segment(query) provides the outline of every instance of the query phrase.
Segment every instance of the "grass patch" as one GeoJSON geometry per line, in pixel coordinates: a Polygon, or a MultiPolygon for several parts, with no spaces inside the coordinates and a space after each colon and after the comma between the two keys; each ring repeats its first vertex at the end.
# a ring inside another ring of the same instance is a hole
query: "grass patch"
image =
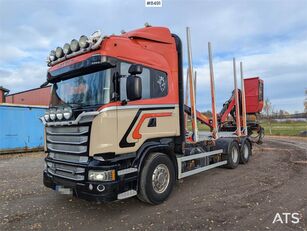
{"type": "MultiPolygon", "coordinates": [[[[273,134],[270,134],[269,129],[269,123],[266,121],[262,121],[260,126],[264,127],[266,136],[267,135],[286,136],[300,136],[300,132],[307,131],[307,122],[296,121],[292,121],[278,122],[275,121],[271,123],[272,133],[273,134]]],[[[207,126],[198,122],[198,130],[201,131],[210,131],[210,128],[207,126]]],[[[193,131],[192,130],[191,120],[190,122],[189,120],[187,125],[189,131],[193,131]]]]}
{"type": "MultiPolygon", "coordinates": [[[[210,128],[206,125],[199,122],[197,122],[197,126],[199,131],[210,131],[210,128]]],[[[189,131],[192,131],[192,122],[190,121],[188,121],[187,126],[189,131]]]]}
{"type": "Polygon", "coordinates": [[[307,122],[289,121],[281,122],[277,122],[275,121],[271,123],[272,134],[270,134],[269,129],[269,124],[267,121],[263,121],[262,123],[261,121],[261,126],[264,127],[266,136],[267,135],[294,136],[299,136],[301,132],[306,131],[307,131],[307,122]]]}

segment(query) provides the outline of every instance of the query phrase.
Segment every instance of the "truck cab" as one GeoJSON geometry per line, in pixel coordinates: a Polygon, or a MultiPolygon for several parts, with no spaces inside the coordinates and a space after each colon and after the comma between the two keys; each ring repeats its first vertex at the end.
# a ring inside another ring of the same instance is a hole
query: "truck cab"
{"type": "MultiPolygon", "coordinates": [[[[137,194],[141,168],[145,161],[148,154],[155,152],[166,153],[174,168],[176,164],[174,153],[182,152],[182,143],[184,138],[183,125],[182,90],[181,45],[179,37],[170,33],[169,29],[161,27],[147,27],[122,34],[102,37],[101,35],[84,40],[82,35],[77,45],[75,39],[63,49],[59,47],[50,53],[48,60],[49,69],[47,76],[47,82],[52,85],[50,108],[42,119],[45,125],[45,134],[46,168],[44,172],[44,185],[61,192],[68,191],[81,198],[100,201],[109,201],[126,198],[137,194]]],[[[175,179],[175,172],[163,178],[164,167],[155,173],[159,183],[175,179]]]]}

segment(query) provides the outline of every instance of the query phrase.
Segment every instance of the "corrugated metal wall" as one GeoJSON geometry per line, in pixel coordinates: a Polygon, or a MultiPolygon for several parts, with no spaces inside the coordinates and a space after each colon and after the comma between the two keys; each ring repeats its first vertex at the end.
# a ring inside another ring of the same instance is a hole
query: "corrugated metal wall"
{"type": "Polygon", "coordinates": [[[0,104],[0,153],[6,153],[23,151],[34,150],[42,148],[44,143],[44,127],[42,123],[39,118],[44,115],[46,108],[42,107],[29,106],[17,105],[6,105],[0,104]]]}

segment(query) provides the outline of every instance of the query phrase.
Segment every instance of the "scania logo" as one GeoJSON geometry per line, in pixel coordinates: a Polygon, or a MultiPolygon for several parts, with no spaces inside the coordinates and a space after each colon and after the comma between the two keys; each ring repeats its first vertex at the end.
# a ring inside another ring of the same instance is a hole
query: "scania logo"
{"type": "Polygon", "coordinates": [[[74,62],[74,59],[70,59],[72,60],[63,61],[65,62],[61,63],[57,66],[62,67],[63,67],[68,65],[74,62]]]}

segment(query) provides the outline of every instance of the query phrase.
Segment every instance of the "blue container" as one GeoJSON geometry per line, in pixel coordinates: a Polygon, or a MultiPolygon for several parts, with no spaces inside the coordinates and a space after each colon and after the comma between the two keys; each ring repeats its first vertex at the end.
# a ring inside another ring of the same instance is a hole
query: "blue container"
{"type": "Polygon", "coordinates": [[[40,149],[43,148],[44,142],[44,127],[42,123],[39,118],[44,115],[45,111],[48,108],[42,107],[31,106],[23,105],[16,105],[0,104],[0,153],[20,152],[40,149]]]}

